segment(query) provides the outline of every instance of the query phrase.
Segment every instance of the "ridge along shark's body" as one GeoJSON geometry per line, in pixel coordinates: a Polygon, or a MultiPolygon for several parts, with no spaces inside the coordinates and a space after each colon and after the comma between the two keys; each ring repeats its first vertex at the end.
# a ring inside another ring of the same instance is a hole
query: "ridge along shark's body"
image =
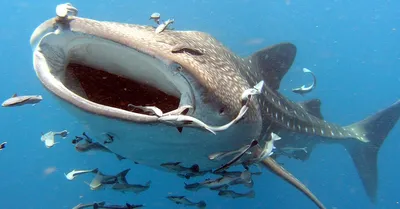
{"type": "MultiPolygon", "coordinates": [[[[103,22],[66,15],[48,20],[41,24],[33,33],[31,39],[35,71],[42,84],[60,100],[85,126],[99,141],[104,140],[108,149],[130,160],[161,169],[161,163],[179,162],[187,168],[197,164],[201,170],[215,169],[230,159],[217,162],[209,160],[207,156],[216,152],[237,150],[256,138],[263,145],[272,131],[283,138],[275,144],[278,149],[288,146],[295,147],[309,146],[308,155],[314,145],[320,143],[339,143],[344,145],[352,156],[368,195],[374,201],[377,188],[377,153],[384,139],[396,123],[400,114],[400,102],[358,123],[343,127],[324,121],[319,110],[320,100],[313,100],[298,104],[287,99],[278,92],[280,81],[290,67],[296,55],[296,47],[288,42],[269,47],[254,54],[248,58],[242,58],[237,56],[208,34],[194,31],[176,31],[166,30],[156,35],[154,27],[110,22],[103,22]],[[256,84],[263,80],[265,84],[260,95],[255,96],[249,103],[249,109],[242,120],[223,131],[219,131],[214,135],[201,127],[196,127],[190,122],[165,123],[159,116],[128,111],[128,104],[139,106],[155,106],[171,115],[182,115],[191,116],[213,126],[223,125],[234,119],[243,106],[242,93],[256,84]]],[[[325,208],[310,191],[271,158],[267,158],[261,162],[275,173],[302,191],[320,207],[325,208]]]]}

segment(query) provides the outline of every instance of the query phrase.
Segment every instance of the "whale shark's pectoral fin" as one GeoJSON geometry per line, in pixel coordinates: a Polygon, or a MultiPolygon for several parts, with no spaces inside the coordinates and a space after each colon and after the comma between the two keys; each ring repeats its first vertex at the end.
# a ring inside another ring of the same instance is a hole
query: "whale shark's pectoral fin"
{"type": "Polygon", "coordinates": [[[261,163],[270,170],[277,175],[287,182],[294,186],[304,194],[316,204],[319,208],[324,209],[325,209],[325,207],[313,193],[301,182],[289,172],[277,163],[273,158],[269,157],[262,160],[261,163]]]}
{"type": "Polygon", "coordinates": [[[266,48],[259,51],[253,54],[249,59],[253,65],[253,69],[258,69],[261,74],[262,78],[269,87],[275,90],[279,90],[280,83],[285,74],[287,73],[293,62],[295,58],[297,50],[295,45],[288,43],[281,43],[266,48]]]}

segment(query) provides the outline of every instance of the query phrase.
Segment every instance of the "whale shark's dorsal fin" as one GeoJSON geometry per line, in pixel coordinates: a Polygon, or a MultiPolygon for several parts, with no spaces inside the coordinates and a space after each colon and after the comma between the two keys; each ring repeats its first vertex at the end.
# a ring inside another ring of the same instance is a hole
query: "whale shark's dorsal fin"
{"type": "Polygon", "coordinates": [[[322,120],[325,118],[323,116],[320,109],[321,103],[322,102],[318,99],[312,99],[307,101],[299,102],[298,104],[309,113],[314,116],[322,120]]]}
{"type": "Polygon", "coordinates": [[[280,43],[266,48],[259,51],[253,54],[249,59],[253,65],[254,70],[261,74],[265,82],[270,88],[274,90],[278,90],[280,85],[281,80],[288,71],[292,64],[295,58],[297,49],[296,50],[296,46],[290,43],[280,43]]]}

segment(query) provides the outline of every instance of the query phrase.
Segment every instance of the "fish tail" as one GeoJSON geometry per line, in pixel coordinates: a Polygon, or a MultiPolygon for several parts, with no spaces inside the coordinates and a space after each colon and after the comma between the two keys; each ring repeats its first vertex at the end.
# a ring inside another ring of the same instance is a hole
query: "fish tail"
{"type": "Polygon", "coordinates": [[[206,202],[202,200],[202,201],[199,202],[195,205],[199,208],[202,209],[206,208],[206,202]]]}
{"type": "Polygon", "coordinates": [[[253,190],[249,191],[250,192],[244,194],[244,196],[248,197],[249,198],[255,198],[255,192],[256,191],[253,190]]]}
{"type": "Polygon", "coordinates": [[[149,187],[151,185],[152,181],[150,180],[146,182],[145,186],[149,187]]]}
{"type": "Polygon", "coordinates": [[[348,126],[344,128],[352,133],[357,141],[352,141],[349,143],[344,142],[344,145],[348,151],[352,158],[367,194],[372,203],[376,203],[376,195],[378,182],[377,161],[377,157],[379,150],[385,139],[397,122],[400,116],[400,99],[398,101],[387,108],[378,112],[375,114],[361,121],[348,126]]]}
{"type": "Polygon", "coordinates": [[[4,142],[0,144],[0,150],[4,149],[6,147],[6,143],[8,142],[4,142]]]}

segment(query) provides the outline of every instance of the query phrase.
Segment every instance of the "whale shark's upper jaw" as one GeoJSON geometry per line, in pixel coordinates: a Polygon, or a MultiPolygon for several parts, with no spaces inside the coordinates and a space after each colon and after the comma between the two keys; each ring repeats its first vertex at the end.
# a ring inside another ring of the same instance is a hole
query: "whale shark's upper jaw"
{"type": "Polygon", "coordinates": [[[142,106],[155,106],[165,113],[176,110],[180,107],[185,106],[195,108],[195,98],[194,89],[188,81],[194,82],[193,78],[189,78],[182,66],[167,58],[161,56],[150,50],[146,51],[129,47],[123,44],[85,33],[75,31],[68,25],[61,24],[55,19],[51,19],[39,26],[32,35],[31,42],[34,52],[34,68],[42,84],[55,95],[85,111],[108,117],[121,119],[139,123],[157,122],[157,117],[138,109],[133,110],[129,105],[142,106]]]}

